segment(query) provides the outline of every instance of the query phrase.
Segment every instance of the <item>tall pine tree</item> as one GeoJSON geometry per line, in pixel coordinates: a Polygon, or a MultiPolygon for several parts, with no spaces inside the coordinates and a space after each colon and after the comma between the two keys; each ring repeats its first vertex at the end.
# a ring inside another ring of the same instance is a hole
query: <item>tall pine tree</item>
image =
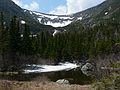
{"type": "Polygon", "coordinates": [[[26,55],[31,55],[32,53],[32,42],[31,38],[32,40],[32,35],[30,33],[29,25],[25,24],[25,28],[23,33],[22,46],[22,53],[26,55]]]}
{"type": "Polygon", "coordinates": [[[6,59],[7,53],[8,55],[9,47],[9,38],[8,31],[4,24],[5,24],[4,21],[4,16],[2,12],[1,11],[0,17],[1,15],[0,29],[0,54],[2,58],[2,62],[1,60],[2,66],[1,64],[2,71],[3,71],[7,70],[8,66],[7,63],[8,65],[8,63],[6,59]]]}
{"type": "Polygon", "coordinates": [[[20,46],[21,38],[19,26],[19,21],[18,21],[16,16],[14,16],[11,21],[10,24],[10,29],[9,34],[10,32],[9,36],[10,34],[10,56],[11,62],[12,63],[11,66],[12,64],[11,68],[12,66],[11,70],[16,70],[18,66],[19,58],[20,49],[21,47],[20,46]]]}

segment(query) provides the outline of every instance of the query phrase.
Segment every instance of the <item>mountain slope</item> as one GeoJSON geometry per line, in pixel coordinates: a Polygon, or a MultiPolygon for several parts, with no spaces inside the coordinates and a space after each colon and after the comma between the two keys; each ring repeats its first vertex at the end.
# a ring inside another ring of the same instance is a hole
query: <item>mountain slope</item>
{"type": "Polygon", "coordinates": [[[120,19],[119,17],[120,7],[120,1],[118,0],[107,0],[102,3],[96,6],[91,8],[84,11],[69,15],[58,15],[46,14],[38,12],[28,11],[30,10],[24,10],[29,13],[40,23],[46,25],[50,25],[54,27],[63,27],[68,25],[72,23],[73,22],[79,21],[84,24],[87,25],[93,26],[100,22],[101,20],[112,19],[120,19]]]}
{"type": "Polygon", "coordinates": [[[106,20],[115,20],[119,21],[120,19],[120,1],[118,0],[107,0],[100,4],[96,6],[91,8],[84,11],[69,15],[58,15],[46,14],[38,12],[28,10],[24,9],[23,9],[18,6],[13,2],[10,0],[1,0],[0,3],[0,11],[4,12],[6,21],[9,21],[12,16],[15,15],[21,20],[23,20],[27,21],[30,26],[30,27],[33,32],[37,32],[41,30],[47,30],[52,31],[56,29],[56,28],[53,27],[63,27],[68,25],[69,27],[69,24],[82,24],[90,26],[93,26],[99,24],[100,22],[104,22],[106,20]]]}
{"type": "Polygon", "coordinates": [[[4,14],[4,18],[8,26],[10,21],[10,20],[13,16],[17,16],[18,17],[20,21],[25,21],[29,24],[31,31],[36,32],[40,31],[41,30],[53,30],[54,28],[50,26],[46,26],[41,24],[36,21],[32,15],[27,12],[24,12],[24,9],[23,9],[17,5],[11,0],[0,0],[0,12],[3,12],[4,14]]]}
{"type": "Polygon", "coordinates": [[[98,24],[99,24],[99,22],[106,20],[111,20],[109,19],[114,20],[115,20],[119,21],[120,19],[120,1],[118,0],[107,0],[102,3],[96,6],[81,12],[75,14],[72,16],[79,17],[82,15],[83,17],[81,18],[83,18],[81,22],[84,24],[87,24],[91,26],[98,24]]]}
{"type": "MultiPolygon", "coordinates": [[[[54,27],[62,27],[68,25],[72,22],[75,21],[74,16],[70,15],[56,15],[48,14],[37,12],[26,10],[25,11],[25,12],[29,12],[39,23],[46,25],[50,25],[54,27]]],[[[78,17],[78,19],[79,19],[79,18],[78,17]]]]}

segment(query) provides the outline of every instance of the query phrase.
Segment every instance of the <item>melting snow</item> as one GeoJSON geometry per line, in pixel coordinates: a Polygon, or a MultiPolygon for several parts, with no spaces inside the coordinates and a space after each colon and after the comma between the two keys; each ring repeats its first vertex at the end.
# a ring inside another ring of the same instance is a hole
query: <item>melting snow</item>
{"type": "Polygon", "coordinates": [[[53,34],[54,37],[58,32],[59,34],[59,31],[57,30],[55,30],[53,34]]]}
{"type": "Polygon", "coordinates": [[[41,23],[42,18],[38,18],[39,22],[41,23]]]}
{"type": "Polygon", "coordinates": [[[43,16],[51,19],[55,19],[59,17],[57,16],[53,16],[45,15],[43,16]]]}
{"type": "Polygon", "coordinates": [[[23,37],[23,34],[21,34],[21,37],[23,37]]]}
{"type": "Polygon", "coordinates": [[[43,15],[45,15],[37,12],[33,12],[34,14],[42,16],[43,15]]]}
{"type": "Polygon", "coordinates": [[[78,20],[82,20],[84,18],[80,17],[79,16],[78,20]]]}
{"type": "Polygon", "coordinates": [[[54,27],[61,27],[69,25],[72,21],[68,20],[69,21],[63,21],[62,23],[58,22],[54,23],[49,21],[49,23],[48,21],[46,25],[50,25],[54,27]]]}
{"type": "MultiPolygon", "coordinates": [[[[38,18],[37,18],[40,23],[41,23],[41,20],[45,18],[46,22],[43,24],[47,25],[50,25],[54,27],[63,27],[71,23],[74,17],[70,16],[65,16],[53,15],[45,14],[37,12],[32,12],[38,16],[38,18]],[[57,20],[57,21],[56,22],[56,20],[57,20]],[[58,20],[59,20],[59,21],[58,22],[58,20]],[[64,22],[61,22],[62,21],[64,22]]],[[[30,11],[30,13],[31,13],[31,12],[30,11]]]]}
{"type": "MultiPolygon", "coordinates": [[[[69,71],[68,70],[76,69],[74,68],[80,67],[76,64],[70,63],[62,63],[59,65],[33,65],[31,66],[35,66],[39,69],[29,70],[24,70],[26,74],[27,73],[36,73],[49,72],[61,71],[65,70],[69,71]]],[[[30,65],[29,64],[29,66],[30,66],[30,65]]]]}
{"type": "Polygon", "coordinates": [[[105,12],[105,15],[109,14],[107,13],[109,12],[105,12]]]}
{"type": "Polygon", "coordinates": [[[27,10],[24,10],[25,13],[27,10]]]}
{"type": "Polygon", "coordinates": [[[40,17],[44,17],[52,19],[58,18],[58,16],[50,15],[40,13],[34,12],[34,13],[40,17]]]}
{"type": "Polygon", "coordinates": [[[72,17],[67,16],[65,17],[58,17],[61,19],[67,19],[72,20],[74,18],[72,17]]]}
{"type": "Polygon", "coordinates": [[[40,13],[34,12],[34,13],[40,17],[44,17],[52,19],[69,19],[69,20],[73,19],[73,17],[67,16],[61,16],[49,15],[40,13]]]}
{"type": "Polygon", "coordinates": [[[21,20],[21,24],[25,24],[25,21],[21,20]]]}
{"type": "Polygon", "coordinates": [[[31,10],[30,12],[31,16],[33,13],[31,10]]]}

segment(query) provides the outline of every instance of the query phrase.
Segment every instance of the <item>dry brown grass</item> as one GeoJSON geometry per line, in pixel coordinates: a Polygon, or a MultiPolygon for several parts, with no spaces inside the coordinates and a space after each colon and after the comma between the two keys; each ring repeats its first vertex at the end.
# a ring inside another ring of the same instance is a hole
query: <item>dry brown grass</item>
{"type": "Polygon", "coordinates": [[[1,80],[0,83],[0,90],[91,90],[91,86],[89,85],[66,85],[60,84],[53,82],[43,81],[45,82],[41,81],[43,82],[38,81],[26,82],[11,81],[1,80]]]}

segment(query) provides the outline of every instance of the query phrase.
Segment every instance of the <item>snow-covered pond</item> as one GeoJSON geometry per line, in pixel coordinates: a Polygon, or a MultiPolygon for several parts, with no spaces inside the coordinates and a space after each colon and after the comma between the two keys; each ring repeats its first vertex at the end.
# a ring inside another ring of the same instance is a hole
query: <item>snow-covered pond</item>
{"type": "Polygon", "coordinates": [[[81,66],[75,63],[71,63],[67,62],[65,63],[60,63],[57,65],[26,65],[26,69],[25,67],[24,72],[20,73],[17,75],[7,76],[7,77],[2,75],[0,78],[1,79],[7,79],[21,81],[27,81],[36,80],[40,80],[40,81],[45,79],[55,82],[60,79],[64,79],[69,81],[71,85],[72,84],[87,84],[91,83],[92,79],[92,78],[83,74],[79,67],[81,67],[81,66]]]}
{"type": "Polygon", "coordinates": [[[28,68],[24,70],[24,73],[38,73],[49,72],[53,72],[66,70],[67,71],[78,68],[80,66],[74,63],[71,63],[67,62],[65,63],[61,63],[57,65],[27,65],[28,68]]]}

